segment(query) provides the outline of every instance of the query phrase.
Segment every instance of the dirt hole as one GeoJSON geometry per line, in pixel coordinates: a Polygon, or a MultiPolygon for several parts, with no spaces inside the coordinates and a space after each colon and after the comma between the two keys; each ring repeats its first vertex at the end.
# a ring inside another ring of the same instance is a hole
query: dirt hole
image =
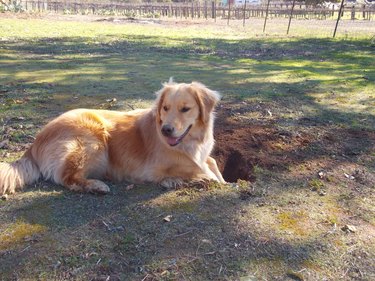
{"type": "Polygon", "coordinates": [[[235,150],[232,150],[228,155],[224,163],[223,175],[224,179],[228,182],[237,182],[238,179],[249,181],[254,181],[255,177],[252,175],[252,171],[253,165],[247,161],[246,160],[243,155],[239,151],[235,150]]]}

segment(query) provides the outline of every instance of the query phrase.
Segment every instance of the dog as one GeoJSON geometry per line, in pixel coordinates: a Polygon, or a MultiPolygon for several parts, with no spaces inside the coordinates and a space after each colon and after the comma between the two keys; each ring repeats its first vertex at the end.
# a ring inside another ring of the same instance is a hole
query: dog
{"type": "Polygon", "coordinates": [[[114,182],[129,181],[135,183],[156,183],[168,188],[176,188],[190,181],[198,181],[213,180],[225,184],[216,162],[210,155],[214,145],[213,129],[214,121],[214,109],[220,98],[219,94],[198,82],[186,83],[176,83],[170,80],[156,94],[154,105],[149,109],[120,112],[105,110],[77,109],[66,112],[50,122],[42,129],[31,146],[19,160],[13,163],[0,163],[0,194],[12,194],[26,185],[34,183],[41,177],[45,180],[49,180],[65,187],[72,191],[105,194],[111,190],[102,180],[109,180],[114,182]]]}

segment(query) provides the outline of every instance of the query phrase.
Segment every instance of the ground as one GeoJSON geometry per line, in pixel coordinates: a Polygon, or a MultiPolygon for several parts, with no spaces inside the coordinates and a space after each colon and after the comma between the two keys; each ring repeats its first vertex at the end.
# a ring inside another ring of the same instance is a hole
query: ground
{"type": "MultiPolygon", "coordinates": [[[[161,83],[173,75],[178,82],[197,80],[222,93],[222,100],[216,110],[215,136],[216,142],[213,154],[229,185],[211,184],[203,188],[198,186],[169,191],[154,185],[110,184],[111,194],[104,196],[73,193],[43,180],[0,202],[0,264],[1,280],[324,280],[373,280],[375,276],[374,263],[375,243],[375,71],[373,31],[369,31],[369,23],[356,22],[336,39],[327,38],[327,26],[333,22],[314,21],[314,35],[304,20],[294,23],[295,35],[286,37],[281,31],[287,22],[279,19],[268,27],[272,32],[261,35],[258,30],[243,29],[240,23],[228,25],[224,22],[203,21],[176,23],[170,20],[133,23],[88,17],[5,14],[0,20],[0,160],[10,162],[21,156],[43,125],[61,112],[79,107],[125,110],[150,106],[161,83]]],[[[254,26],[261,26],[262,22],[254,20],[254,26]]]]}

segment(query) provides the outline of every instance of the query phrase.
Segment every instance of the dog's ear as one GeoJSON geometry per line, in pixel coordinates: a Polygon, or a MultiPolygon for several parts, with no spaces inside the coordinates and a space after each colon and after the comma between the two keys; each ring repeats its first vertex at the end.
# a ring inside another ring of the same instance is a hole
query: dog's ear
{"type": "Polygon", "coordinates": [[[214,108],[220,99],[220,95],[218,92],[211,90],[204,85],[198,82],[193,82],[192,81],[191,86],[195,94],[195,97],[199,106],[200,110],[200,117],[201,121],[205,124],[209,122],[210,116],[210,115],[214,109],[214,108]]]}
{"type": "Polygon", "coordinates": [[[162,107],[164,101],[165,95],[170,89],[169,81],[168,83],[163,83],[163,88],[156,92],[156,98],[154,106],[154,111],[156,115],[157,121],[160,122],[160,114],[162,107]]]}
{"type": "Polygon", "coordinates": [[[168,82],[165,82],[162,84],[163,88],[156,92],[156,99],[154,108],[155,108],[158,117],[160,116],[160,112],[163,102],[165,94],[166,93],[173,87],[176,85],[176,82],[175,82],[173,77],[170,77],[168,82]]]}

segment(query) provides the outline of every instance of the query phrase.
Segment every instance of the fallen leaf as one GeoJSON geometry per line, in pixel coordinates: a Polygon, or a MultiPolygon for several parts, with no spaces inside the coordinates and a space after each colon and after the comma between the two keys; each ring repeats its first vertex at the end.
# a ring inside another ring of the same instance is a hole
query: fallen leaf
{"type": "Polygon", "coordinates": [[[170,222],[172,218],[172,215],[168,215],[162,219],[164,220],[162,221],[169,222],[170,222]]]}
{"type": "Polygon", "coordinates": [[[321,191],[320,190],[318,194],[321,196],[324,196],[328,193],[326,191],[322,190],[321,191]]]}
{"type": "Polygon", "coordinates": [[[127,190],[130,190],[134,188],[134,184],[131,184],[127,186],[126,187],[125,189],[127,190]]]}
{"type": "Polygon", "coordinates": [[[346,232],[350,232],[355,233],[357,230],[355,226],[351,225],[346,225],[341,228],[341,229],[346,232]]]}
{"type": "Polygon", "coordinates": [[[1,196],[1,200],[5,200],[4,201],[8,200],[8,196],[9,195],[5,194],[1,196]]]}
{"type": "Polygon", "coordinates": [[[304,281],[305,280],[303,276],[300,272],[296,272],[289,270],[288,269],[287,276],[294,280],[300,281],[304,281]]]}
{"type": "Polygon", "coordinates": [[[15,99],[17,100],[13,100],[15,104],[22,104],[25,102],[23,100],[15,99]]]}
{"type": "Polygon", "coordinates": [[[169,273],[170,272],[166,270],[164,271],[159,275],[163,276],[169,273]]]}

